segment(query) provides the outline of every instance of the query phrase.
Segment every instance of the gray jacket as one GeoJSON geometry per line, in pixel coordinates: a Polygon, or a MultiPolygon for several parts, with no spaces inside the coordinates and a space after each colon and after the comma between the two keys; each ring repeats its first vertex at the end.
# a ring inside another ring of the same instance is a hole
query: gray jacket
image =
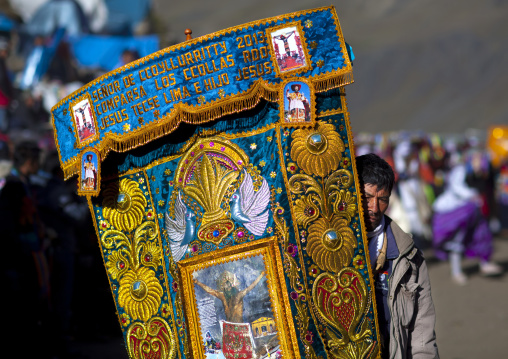
{"type": "Polygon", "coordinates": [[[434,328],[435,324],[435,311],[431,295],[431,288],[425,260],[421,251],[416,248],[411,237],[406,233],[393,221],[388,218],[400,255],[394,260],[392,274],[389,280],[389,290],[388,305],[391,316],[389,353],[390,351],[390,359],[423,358],[427,359],[439,357],[434,328]]]}

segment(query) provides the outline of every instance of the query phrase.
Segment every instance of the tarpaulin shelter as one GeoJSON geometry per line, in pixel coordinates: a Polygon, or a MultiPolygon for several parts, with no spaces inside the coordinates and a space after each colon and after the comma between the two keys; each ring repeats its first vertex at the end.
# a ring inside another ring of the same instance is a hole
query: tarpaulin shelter
{"type": "Polygon", "coordinates": [[[140,36],[136,37],[130,36],[111,36],[85,35],[68,39],[73,54],[80,67],[89,68],[99,68],[108,71],[114,70],[118,65],[122,52],[126,50],[134,50],[142,57],[147,56],[159,50],[159,39],[157,35],[140,36]]]}
{"type": "Polygon", "coordinates": [[[163,49],[96,79],[57,104],[52,111],[55,136],[64,176],[79,176],[78,193],[87,196],[126,347],[131,358],[302,358],[371,358],[379,355],[379,332],[368,257],[354,156],[354,148],[344,88],[353,81],[352,66],[334,7],[325,7],[259,20],[194,39],[163,49]]]}

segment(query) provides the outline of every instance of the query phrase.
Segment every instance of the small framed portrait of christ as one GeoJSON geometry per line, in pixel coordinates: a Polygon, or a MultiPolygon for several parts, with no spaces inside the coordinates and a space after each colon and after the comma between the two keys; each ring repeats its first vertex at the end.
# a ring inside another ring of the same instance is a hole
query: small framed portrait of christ
{"type": "Polygon", "coordinates": [[[229,359],[245,358],[249,359],[277,357],[280,353],[283,357],[299,357],[294,327],[289,324],[292,319],[285,287],[280,256],[276,247],[277,237],[270,237],[253,242],[235,246],[183,260],[178,263],[182,281],[185,310],[187,316],[193,353],[195,358],[206,359],[222,358],[229,359]]]}
{"type": "Polygon", "coordinates": [[[88,148],[83,151],[80,157],[80,172],[78,188],[78,194],[85,196],[95,196],[99,194],[100,190],[100,156],[97,150],[93,148],[88,148]]]}
{"type": "Polygon", "coordinates": [[[99,136],[97,123],[92,103],[88,94],[81,96],[72,102],[70,106],[70,110],[77,140],[77,147],[82,147],[98,138],[99,136]]]}
{"type": "Polygon", "coordinates": [[[281,87],[281,92],[279,98],[279,107],[281,111],[280,116],[280,123],[285,127],[299,127],[312,126],[315,122],[315,97],[313,87],[304,79],[296,79],[289,81],[285,81],[281,87]]]}
{"type": "Polygon", "coordinates": [[[272,28],[267,29],[267,37],[269,40],[273,63],[277,73],[279,76],[292,75],[296,72],[301,72],[310,68],[310,59],[308,53],[303,30],[299,22],[293,22],[272,28]]]}

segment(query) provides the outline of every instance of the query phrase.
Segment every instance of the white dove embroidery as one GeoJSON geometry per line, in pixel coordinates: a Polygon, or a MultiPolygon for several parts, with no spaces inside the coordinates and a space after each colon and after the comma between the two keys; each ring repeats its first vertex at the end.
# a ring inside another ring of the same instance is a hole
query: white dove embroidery
{"type": "Polygon", "coordinates": [[[270,197],[270,193],[268,183],[264,178],[261,186],[257,192],[254,191],[253,181],[250,175],[244,170],[244,179],[239,188],[233,195],[231,198],[231,217],[236,221],[241,223],[252,233],[258,237],[264,233],[268,220],[269,212],[267,209],[270,197]]]}
{"type": "Polygon", "coordinates": [[[166,212],[165,219],[165,224],[167,233],[170,240],[170,247],[174,261],[177,262],[182,259],[186,252],[187,251],[189,242],[193,239],[196,231],[196,224],[195,215],[190,208],[186,206],[181,197],[181,193],[179,191],[178,196],[175,202],[175,217],[174,221],[166,212]]]}

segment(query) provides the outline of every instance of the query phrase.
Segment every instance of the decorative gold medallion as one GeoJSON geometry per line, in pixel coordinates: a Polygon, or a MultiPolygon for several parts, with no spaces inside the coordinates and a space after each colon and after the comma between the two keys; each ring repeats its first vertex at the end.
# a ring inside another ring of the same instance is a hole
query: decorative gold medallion
{"type": "Polygon", "coordinates": [[[218,244],[234,230],[234,224],[228,217],[225,210],[221,205],[228,189],[237,179],[243,167],[248,164],[249,159],[241,149],[229,141],[219,138],[211,138],[200,141],[192,147],[180,161],[176,171],[176,188],[181,188],[185,194],[196,200],[204,210],[201,226],[197,234],[198,238],[218,244]]]}
{"type": "MultiPolygon", "coordinates": [[[[228,140],[218,137],[212,137],[199,141],[187,151],[185,155],[181,158],[175,173],[175,189],[178,193],[172,210],[173,215],[166,214],[166,230],[169,237],[173,260],[177,262],[185,256],[189,248],[188,244],[196,238],[200,240],[218,245],[235,230],[235,222],[245,227],[252,235],[261,236],[265,231],[269,216],[268,208],[270,193],[267,181],[249,166],[249,160],[244,151],[228,140]],[[198,206],[191,207],[186,201],[185,196],[196,202],[198,206]],[[200,222],[196,217],[196,211],[200,211],[199,206],[204,210],[200,222]]],[[[241,242],[246,240],[246,232],[240,230],[235,237],[241,242]]]]}
{"type": "Polygon", "coordinates": [[[299,129],[294,131],[292,135],[293,139],[291,147],[291,158],[296,161],[298,165],[308,174],[315,174],[324,177],[338,168],[345,146],[339,135],[335,130],[334,125],[319,121],[313,128],[307,129],[299,129]]]}

